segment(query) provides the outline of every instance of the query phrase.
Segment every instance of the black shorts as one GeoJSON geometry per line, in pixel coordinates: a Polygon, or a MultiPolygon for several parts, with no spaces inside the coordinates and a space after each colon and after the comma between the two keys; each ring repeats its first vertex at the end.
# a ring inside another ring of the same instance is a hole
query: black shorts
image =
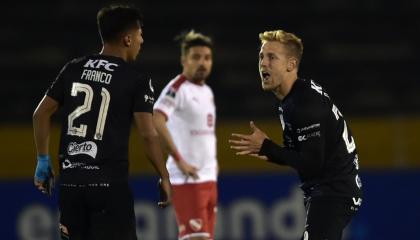
{"type": "Polygon", "coordinates": [[[334,197],[318,196],[320,197],[308,198],[305,199],[305,204],[307,215],[305,227],[305,231],[301,240],[341,240],[343,230],[350,221],[360,206],[361,202],[359,204],[358,199],[355,199],[356,203],[353,202],[353,199],[344,197],[334,197]]]}
{"type": "Polygon", "coordinates": [[[59,204],[60,212],[60,230],[62,239],[79,240],[137,240],[136,233],[134,207],[134,203],[130,187],[127,183],[120,183],[101,186],[78,186],[64,185],[60,186],[59,204]]]}

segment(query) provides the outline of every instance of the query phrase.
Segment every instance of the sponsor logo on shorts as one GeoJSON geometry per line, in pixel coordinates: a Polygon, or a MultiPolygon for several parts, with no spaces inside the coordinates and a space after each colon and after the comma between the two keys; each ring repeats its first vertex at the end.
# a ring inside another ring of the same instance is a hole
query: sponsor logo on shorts
{"type": "Polygon", "coordinates": [[[68,146],[67,151],[68,155],[72,155],[85,154],[90,156],[93,158],[95,158],[97,153],[97,146],[95,142],[91,141],[87,141],[79,144],[75,142],[70,142],[68,146]]]}
{"type": "Polygon", "coordinates": [[[196,219],[191,219],[189,220],[189,224],[192,230],[195,231],[200,231],[202,229],[202,225],[203,225],[202,219],[198,218],[194,218],[196,219]]]}

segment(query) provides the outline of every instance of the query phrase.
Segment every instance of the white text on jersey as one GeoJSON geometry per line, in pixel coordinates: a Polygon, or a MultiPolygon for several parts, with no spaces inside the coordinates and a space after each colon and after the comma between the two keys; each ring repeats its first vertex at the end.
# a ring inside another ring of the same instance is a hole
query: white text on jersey
{"type": "Polygon", "coordinates": [[[112,74],[109,74],[101,71],[84,69],[81,76],[81,79],[108,84],[110,84],[112,78],[112,74]]]}
{"type": "Polygon", "coordinates": [[[114,63],[110,63],[106,60],[101,60],[97,59],[95,60],[89,59],[84,66],[85,67],[93,68],[98,69],[101,67],[103,67],[105,70],[113,72],[114,70],[115,69],[111,68],[112,66],[116,67],[119,65],[114,63]]]}

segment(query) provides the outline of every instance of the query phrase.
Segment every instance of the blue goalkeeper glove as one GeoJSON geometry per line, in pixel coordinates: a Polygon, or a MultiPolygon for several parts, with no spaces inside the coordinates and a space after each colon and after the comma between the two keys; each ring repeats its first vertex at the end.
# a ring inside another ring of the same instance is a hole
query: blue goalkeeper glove
{"type": "Polygon", "coordinates": [[[41,154],[37,156],[37,164],[35,172],[34,181],[35,179],[35,184],[38,188],[40,190],[44,193],[50,196],[52,192],[52,190],[54,186],[54,175],[52,169],[51,161],[49,155],[43,155],[41,154]]]}

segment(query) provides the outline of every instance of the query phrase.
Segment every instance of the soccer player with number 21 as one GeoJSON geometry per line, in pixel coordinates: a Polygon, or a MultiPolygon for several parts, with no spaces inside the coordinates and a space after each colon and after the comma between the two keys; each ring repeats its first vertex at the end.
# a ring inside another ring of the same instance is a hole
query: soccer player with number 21
{"type": "Polygon", "coordinates": [[[46,193],[50,193],[53,176],[48,146],[49,142],[51,116],[59,107],[63,109],[61,138],[59,154],[60,172],[59,204],[60,214],[60,232],[62,239],[89,240],[101,239],[120,240],[137,240],[133,198],[128,181],[128,143],[131,124],[134,119],[139,134],[144,142],[145,153],[161,177],[160,184],[163,195],[159,206],[164,207],[169,204],[171,197],[169,174],[166,169],[160,146],[158,134],[154,126],[152,114],[154,101],[154,92],[151,79],[137,72],[131,64],[139,54],[143,42],[142,31],[142,17],[136,8],[115,5],[101,9],[97,16],[97,22],[104,49],[100,53],[75,59],[66,64],[48,90],[36,109],[33,117],[34,133],[38,160],[35,172],[34,182],[37,188],[46,193]]]}

